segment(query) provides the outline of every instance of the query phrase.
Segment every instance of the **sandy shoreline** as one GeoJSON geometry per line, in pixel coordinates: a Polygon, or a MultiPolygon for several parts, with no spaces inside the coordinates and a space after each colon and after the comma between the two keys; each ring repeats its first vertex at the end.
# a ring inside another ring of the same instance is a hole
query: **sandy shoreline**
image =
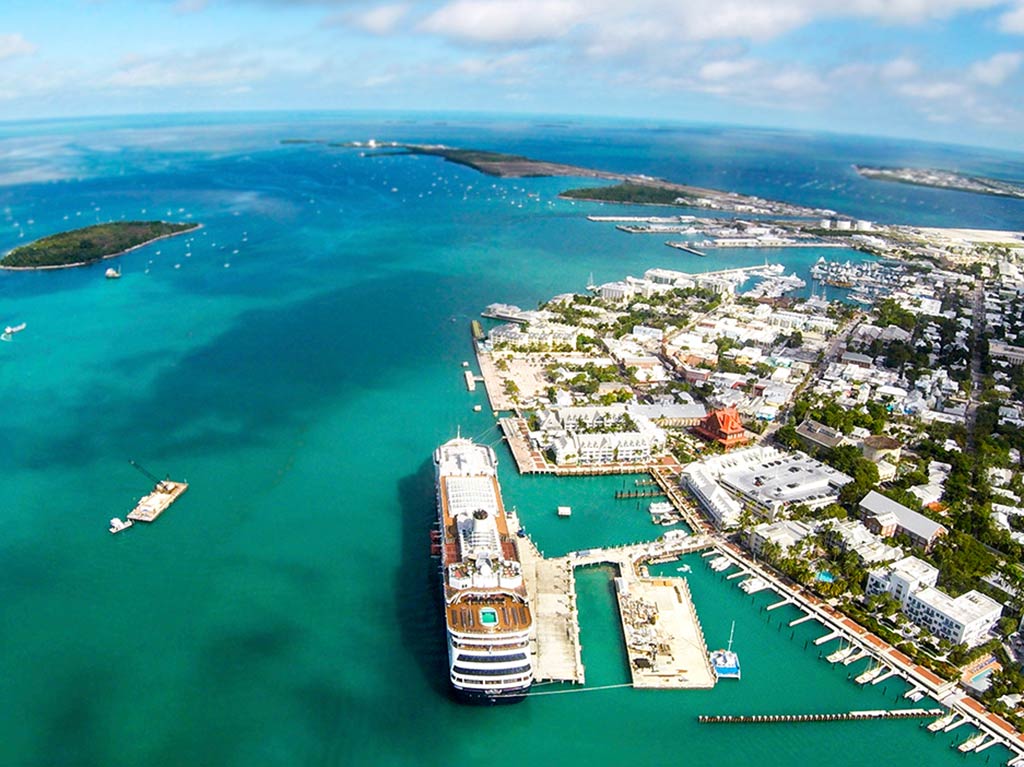
{"type": "Polygon", "coordinates": [[[139,249],[158,241],[171,238],[196,231],[203,228],[203,224],[199,223],[188,229],[162,235],[119,252],[107,255],[95,260],[85,261],[66,264],[39,266],[7,266],[0,264],[0,270],[11,271],[42,271],[75,268],[92,265],[109,259],[118,257],[139,249]]]}

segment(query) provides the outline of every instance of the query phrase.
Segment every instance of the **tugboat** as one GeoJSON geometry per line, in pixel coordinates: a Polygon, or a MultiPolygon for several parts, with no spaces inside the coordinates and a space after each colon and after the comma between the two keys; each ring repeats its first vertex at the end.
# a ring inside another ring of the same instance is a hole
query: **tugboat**
{"type": "Polygon", "coordinates": [[[741,674],[740,663],[737,654],[731,650],[734,636],[735,621],[733,621],[731,627],[729,641],[726,649],[721,649],[711,652],[709,658],[718,679],[741,679],[741,674]]]}

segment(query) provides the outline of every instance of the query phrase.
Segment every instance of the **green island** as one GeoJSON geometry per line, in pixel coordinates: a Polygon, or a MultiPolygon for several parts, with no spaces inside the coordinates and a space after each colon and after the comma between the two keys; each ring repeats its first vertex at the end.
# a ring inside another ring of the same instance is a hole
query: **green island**
{"type": "Polygon", "coordinates": [[[668,185],[664,186],[651,183],[642,184],[626,182],[613,185],[600,187],[570,189],[562,192],[560,196],[566,198],[595,201],[641,204],[670,205],[677,204],[681,200],[691,200],[693,196],[683,191],[678,187],[668,185]]]}
{"type": "Polygon", "coordinates": [[[0,268],[15,269],[39,269],[81,266],[121,254],[151,242],[199,228],[199,224],[156,221],[130,221],[99,224],[51,235],[12,250],[0,260],[0,268]]]}
{"type": "MultiPolygon", "coordinates": [[[[451,147],[441,144],[411,144],[370,139],[365,141],[330,142],[326,146],[362,150],[360,155],[373,157],[400,154],[432,156],[473,169],[481,173],[499,178],[562,177],[601,179],[618,183],[603,187],[570,189],[559,194],[564,198],[602,202],[699,207],[748,214],[819,218],[828,211],[736,193],[685,185],[643,175],[632,175],[531,158],[521,155],[476,149],[451,147]]],[[[305,139],[282,139],[282,144],[320,143],[305,139]]]]}

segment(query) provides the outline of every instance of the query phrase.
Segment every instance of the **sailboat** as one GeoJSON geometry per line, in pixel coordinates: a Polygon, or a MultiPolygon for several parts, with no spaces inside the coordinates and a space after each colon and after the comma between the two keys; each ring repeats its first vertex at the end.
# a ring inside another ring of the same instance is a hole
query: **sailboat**
{"type": "Polygon", "coordinates": [[[741,679],[741,671],[738,656],[731,648],[733,643],[735,624],[735,620],[732,623],[727,649],[721,649],[711,652],[709,658],[718,679],[728,678],[733,679],[741,679]]]}

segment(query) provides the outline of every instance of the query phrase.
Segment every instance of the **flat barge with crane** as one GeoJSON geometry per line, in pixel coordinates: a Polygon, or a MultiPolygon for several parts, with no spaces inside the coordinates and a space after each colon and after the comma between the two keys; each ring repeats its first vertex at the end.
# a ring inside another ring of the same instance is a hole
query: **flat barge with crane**
{"type": "Polygon", "coordinates": [[[118,518],[112,519],[110,523],[110,533],[117,533],[132,526],[136,522],[153,522],[177,500],[188,488],[188,483],[173,481],[169,479],[159,479],[132,459],[131,465],[155,483],[152,491],[140,499],[134,508],[127,516],[127,521],[123,521],[118,518]]]}

